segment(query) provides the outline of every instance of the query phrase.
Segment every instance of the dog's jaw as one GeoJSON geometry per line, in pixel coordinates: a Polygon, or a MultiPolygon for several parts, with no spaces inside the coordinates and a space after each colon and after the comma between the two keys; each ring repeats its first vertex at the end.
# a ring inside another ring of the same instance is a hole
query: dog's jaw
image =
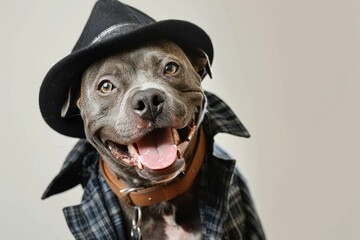
{"type": "Polygon", "coordinates": [[[189,144],[194,142],[192,140],[197,129],[196,123],[201,114],[197,113],[185,127],[178,129],[172,127],[156,128],[151,128],[151,124],[149,124],[148,133],[135,141],[124,145],[108,139],[105,134],[102,139],[96,142],[103,144],[102,150],[106,152],[106,156],[110,157],[113,162],[116,161],[121,165],[125,165],[129,168],[133,168],[142,178],[151,180],[152,183],[156,184],[170,181],[186,170],[186,164],[185,157],[189,144]]]}
{"type": "Polygon", "coordinates": [[[126,146],[115,143],[111,141],[106,141],[109,150],[114,158],[125,163],[126,164],[135,168],[140,175],[145,178],[150,178],[157,183],[170,180],[176,177],[180,172],[185,171],[185,167],[184,154],[197,128],[192,119],[191,122],[185,127],[181,129],[169,128],[155,129],[136,142],[131,143],[126,146]]]}
{"type": "Polygon", "coordinates": [[[131,165],[137,166],[140,169],[144,169],[144,165],[148,168],[156,170],[159,169],[163,169],[171,165],[174,161],[175,157],[181,158],[186,147],[188,143],[191,139],[194,133],[196,126],[193,119],[187,126],[181,129],[169,128],[171,127],[165,128],[155,129],[137,141],[131,143],[126,146],[110,141],[107,141],[108,148],[116,159],[120,159],[131,165]],[[150,141],[156,141],[155,145],[159,146],[158,147],[158,151],[160,154],[167,143],[171,148],[175,148],[159,156],[155,156],[162,160],[162,162],[146,161],[146,156],[143,155],[150,155],[151,150],[142,146],[147,145],[151,145],[150,141]]]}

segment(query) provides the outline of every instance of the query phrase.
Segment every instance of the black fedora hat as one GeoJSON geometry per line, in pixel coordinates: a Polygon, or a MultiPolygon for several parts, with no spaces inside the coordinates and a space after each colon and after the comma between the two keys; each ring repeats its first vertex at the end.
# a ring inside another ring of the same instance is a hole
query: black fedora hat
{"type": "Polygon", "coordinates": [[[83,123],[77,108],[66,104],[72,104],[68,100],[71,95],[78,90],[82,74],[89,65],[98,60],[111,54],[134,45],[155,39],[168,39],[178,44],[179,46],[199,48],[207,54],[211,63],[213,58],[213,49],[211,41],[208,35],[199,27],[189,22],[180,20],[170,20],[156,21],[140,11],[130,6],[123,4],[116,0],[99,0],[95,5],[85,26],[83,31],[71,53],[53,65],[45,77],[40,88],[39,97],[39,102],[41,114],[48,125],[58,132],[68,136],[80,138],[85,138],[83,123]],[[67,114],[62,113],[64,106],[72,111],[67,111],[67,114]]]}

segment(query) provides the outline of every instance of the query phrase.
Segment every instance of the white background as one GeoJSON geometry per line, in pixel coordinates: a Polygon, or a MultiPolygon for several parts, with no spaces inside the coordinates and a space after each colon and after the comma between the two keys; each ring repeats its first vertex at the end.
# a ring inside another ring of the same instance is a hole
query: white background
{"type": "MultiPolygon", "coordinates": [[[[228,136],[220,136],[216,139],[238,159],[238,164],[248,181],[268,238],[277,240],[360,239],[359,226],[360,206],[359,175],[360,146],[359,142],[360,62],[359,0],[249,0],[217,1],[213,0],[181,1],[134,1],[126,0],[158,20],[172,18],[190,20],[205,29],[213,40],[215,55],[213,70],[214,79],[205,79],[204,87],[220,96],[229,104],[252,134],[252,138],[244,139],[228,136]]],[[[62,136],[48,127],[41,117],[38,107],[38,90],[44,76],[53,63],[70,52],[80,34],[95,1],[75,0],[63,0],[0,1],[0,105],[1,109],[0,140],[0,239],[72,239],[62,214],[63,207],[80,203],[82,192],[80,187],[44,201],[39,200],[47,185],[58,172],[64,159],[76,140],[62,136]]]]}

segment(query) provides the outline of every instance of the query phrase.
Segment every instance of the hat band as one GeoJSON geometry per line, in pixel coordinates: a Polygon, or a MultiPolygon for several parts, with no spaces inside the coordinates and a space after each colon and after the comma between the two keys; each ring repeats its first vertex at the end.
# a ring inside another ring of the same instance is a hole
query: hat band
{"type": "Polygon", "coordinates": [[[114,38],[112,37],[123,35],[130,32],[130,31],[134,31],[144,25],[140,24],[134,23],[120,23],[122,24],[117,24],[112,26],[108,28],[102,32],[96,37],[91,41],[90,45],[91,45],[98,42],[103,41],[107,39],[114,38]]]}

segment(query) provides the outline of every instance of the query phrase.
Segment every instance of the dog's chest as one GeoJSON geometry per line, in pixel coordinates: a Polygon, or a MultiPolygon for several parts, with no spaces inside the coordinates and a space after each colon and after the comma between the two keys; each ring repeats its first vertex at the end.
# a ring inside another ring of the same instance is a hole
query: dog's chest
{"type": "Polygon", "coordinates": [[[200,232],[188,232],[183,229],[180,225],[176,224],[176,223],[173,216],[171,214],[170,216],[166,216],[164,217],[165,225],[165,233],[168,238],[168,239],[175,240],[187,239],[192,240],[196,240],[201,239],[201,235],[200,232]]]}

